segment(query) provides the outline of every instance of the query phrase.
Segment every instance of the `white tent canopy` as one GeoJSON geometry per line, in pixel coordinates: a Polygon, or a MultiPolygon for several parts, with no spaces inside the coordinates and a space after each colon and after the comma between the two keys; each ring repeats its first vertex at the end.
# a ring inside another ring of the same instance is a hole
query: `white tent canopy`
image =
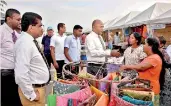
{"type": "Polygon", "coordinates": [[[156,23],[163,24],[171,23],[171,9],[169,10],[156,18],[157,19],[152,20],[151,24],[152,23],[156,23]]]}
{"type": "Polygon", "coordinates": [[[141,12],[139,11],[133,11],[129,13],[122,18],[113,25],[112,28],[123,28],[125,24],[136,16],[141,12]]]}
{"type": "Polygon", "coordinates": [[[93,30],[89,28],[86,29],[82,32],[87,33],[89,33],[93,30]]]}
{"type": "Polygon", "coordinates": [[[112,20],[108,23],[109,24],[105,26],[104,29],[105,30],[109,30],[114,24],[120,20],[123,16],[120,16],[112,20]]]}
{"type": "Polygon", "coordinates": [[[126,26],[135,26],[144,24],[148,24],[151,20],[153,20],[157,17],[169,10],[171,9],[171,3],[156,3],[150,7],[135,17],[131,20],[132,21],[127,22],[126,26]]]}

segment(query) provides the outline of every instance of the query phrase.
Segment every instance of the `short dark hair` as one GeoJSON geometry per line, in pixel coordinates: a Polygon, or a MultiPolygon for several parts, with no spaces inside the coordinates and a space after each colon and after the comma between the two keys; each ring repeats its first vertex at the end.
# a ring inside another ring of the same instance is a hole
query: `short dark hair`
{"type": "Polygon", "coordinates": [[[10,9],[7,10],[5,14],[5,22],[7,22],[7,17],[12,17],[12,16],[14,13],[19,14],[21,13],[18,11],[18,10],[10,8],[10,9]]]}
{"type": "Polygon", "coordinates": [[[133,34],[135,38],[138,42],[137,41],[137,45],[140,45],[142,41],[142,37],[138,32],[134,32],[133,34]]]}
{"type": "Polygon", "coordinates": [[[116,36],[117,35],[120,33],[116,32],[116,36]]]}
{"type": "Polygon", "coordinates": [[[75,25],[73,29],[74,30],[83,29],[82,26],[78,25],[75,25]]]}
{"type": "Polygon", "coordinates": [[[158,37],[158,38],[160,42],[160,44],[161,44],[165,45],[166,43],[166,39],[162,36],[158,37]]]}
{"type": "Polygon", "coordinates": [[[30,25],[34,25],[38,24],[38,19],[41,20],[42,20],[42,17],[39,15],[35,13],[31,12],[28,12],[24,13],[24,14],[21,21],[21,25],[22,31],[27,31],[29,26],[30,25]]]}
{"type": "Polygon", "coordinates": [[[58,31],[61,29],[59,28],[63,28],[65,24],[63,23],[59,23],[57,26],[58,31]]]}

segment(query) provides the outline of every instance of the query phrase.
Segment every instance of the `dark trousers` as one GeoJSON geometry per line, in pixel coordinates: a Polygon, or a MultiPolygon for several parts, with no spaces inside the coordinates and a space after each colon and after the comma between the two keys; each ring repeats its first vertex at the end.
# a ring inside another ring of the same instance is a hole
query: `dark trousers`
{"type": "Polygon", "coordinates": [[[50,55],[45,55],[46,58],[49,66],[51,67],[52,59],[51,55],[49,54],[50,55]]]}
{"type": "Polygon", "coordinates": [[[62,78],[62,71],[64,63],[64,60],[58,60],[57,62],[59,67],[60,68],[56,69],[57,73],[57,78],[63,79],[62,78]]]}
{"type": "Polygon", "coordinates": [[[2,69],[1,70],[1,106],[22,106],[19,96],[18,91],[18,86],[15,82],[14,74],[14,70],[4,69],[6,70],[2,69]]]}

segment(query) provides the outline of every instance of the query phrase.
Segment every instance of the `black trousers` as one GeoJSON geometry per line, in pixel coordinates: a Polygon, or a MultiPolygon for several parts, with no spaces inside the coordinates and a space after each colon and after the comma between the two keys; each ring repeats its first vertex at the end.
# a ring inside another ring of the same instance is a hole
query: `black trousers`
{"type": "Polygon", "coordinates": [[[57,61],[59,67],[60,68],[56,69],[57,73],[57,78],[63,79],[62,78],[62,69],[64,64],[64,60],[61,60],[57,61]]]}
{"type": "Polygon", "coordinates": [[[49,66],[51,67],[52,59],[51,55],[49,54],[50,55],[45,55],[46,58],[49,66]]]}
{"type": "Polygon", "coordinates": [[[15,82],[14,71],[13,69],[1,69],[1,106],[22,106],[19,96],[18,91],[18,86],[15,82]]]}

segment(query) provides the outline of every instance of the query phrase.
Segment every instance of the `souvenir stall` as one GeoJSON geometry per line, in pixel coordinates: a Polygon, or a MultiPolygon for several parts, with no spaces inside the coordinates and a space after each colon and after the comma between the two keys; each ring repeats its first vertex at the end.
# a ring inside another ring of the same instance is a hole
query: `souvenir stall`
{"type": "Polygon", "coordinates": [[[54,81],[53,88],[53,94],[49,95],[48,98],[48,106],[135,106],[139,105],[144,106],[154,106],[153,104],[154,98],[154,94],[151,89],[149,80],[139,79],[137,71],[133,70],[125,71],[120,71],[120,66],[123,62],[124,58],[122,57],[117,58],[113,57],[108,59],[108,62],[100,62],[86,61],[85,55],[83,51],[82,53],[82,62],[65,64],[63,68],[63,79],[59,79],[56,81],[54,81]],[[96,69],[96,74],[90,73],[87,71],[92,69],[96,69]],[[99,67],[95,67],[90,63],[101,64],[99,67]]]}

